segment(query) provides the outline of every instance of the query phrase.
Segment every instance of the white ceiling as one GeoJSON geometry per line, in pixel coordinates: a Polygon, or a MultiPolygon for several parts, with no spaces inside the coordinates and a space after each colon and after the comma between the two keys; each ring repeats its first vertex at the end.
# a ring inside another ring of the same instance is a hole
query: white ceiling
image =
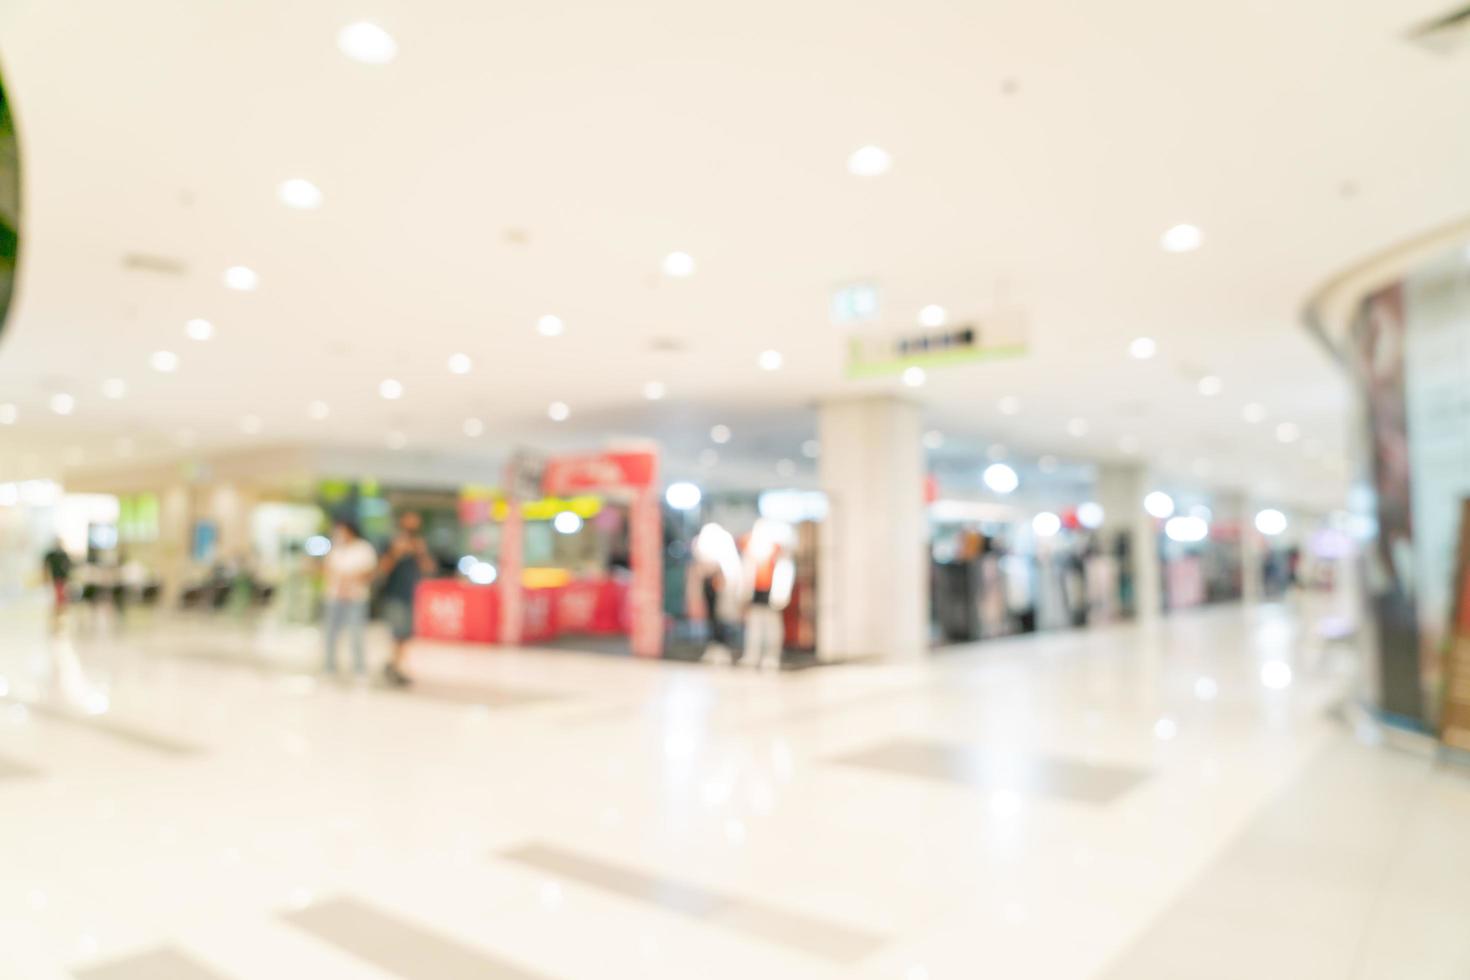
{"type": "Polygon", "coordinates": [[[114,459],[120,436],[140,455],[176,452],[179,429],[191,429],[200,447],[328,441],[381,445],[388,431],[402,432],[413,449],[474,453],[516,442],[566,445],[625,434],[655,435],[692,460],[713,421],[728,421],[770,454],[796,457],[821,397],[898,382],[845,382],[841,331],[826,316],[833,285],[865,276],[880,283],[885,323],[908,327],[927,302],[966,320],[1008,303],[1030,315],[1033,352],[1019,360],[932,371],[917,396],[951,446],[1115,459],[1126,436],[1161,468],[1301,499],[1338,493],[1348,402],[1333,369],[1296,321],[1301,300],[1329,274],[1384,246],[1470,211],[1470,61],[1435,57],[1401,39],[1444,0],[1240,0],[1230,3],[949,0],[490,3],[483,0],[286,2],[0,0],[0,57],[18,119],[26,167],[24,256],[18,307],[0,349],[0,401],[19,405],[21,423],[0,432],[11,470],[114,459]],[[334,45],[340,26],[363,17],[385,25],[401,45],[397,61],[376,68],[346,60],[334,45]],[[887,148],[895,166],[880,179],[849,176],[846,156],[867,142],[887,148]],[[326,194],[319,212],[290,211],[275,198],[278,184],[308,177],[326,194]],[[1184,256],[1163,253],[1158,236],[1179,221],[1203,228],[1204,248],[1184,256]],[[687,281],[661,277],[660,258],[674,249],[695,255],[699,271],[687,281]],[[183,276],[124,269],[129,252],[178,260],[183,276]],[[228,291],[220,275],[237,262],[260,272],[257,292],[228,291]],[[1154,361],[1130,361],[1126,345],[1140,333],[1159,339],[1154,361]],[[218,328],[208,344],[184,339],[183,322],[202,315],[218,328]],[[183,368],[165,377],[147,366],[155,349],[178,351],[183,368]],[[563,338],[540,338],[534,322],[548,311],[566,320],[563,338]],[[1277,420],[1299,424],[1304,442],[1282,447],[1272,434],[1277,420]],[[45,407],[58,390],[76,396],[77,412],[63,419],[45,407]],[[445,360],[459,350],[475,358],[470,376],[450,376],[445,360]],[[399,403],[377,397],[378,381],[393,376],[408,389],[399,403]],[[99,385],[110,376],[129,382],[124,401],[104,401],[99,385]],[[785,353],[781,372],[761,372],[755,358],[766,347],[785,353]],[[554,398],[571,404],[573,419],[559,427],[544,414],[554,398]],[[1223,379],[1223,394],[1206,399],[1194,387],[1205,372],[1223,379]],[[471,414],[491,426],[479,442],[459,431],[471,414]],[[1241,421],[1248,401],[1268,406],[1267,424],[1241,421]],[[311,422],[305,407],[318,398],[332,405],[328,421],[311,422]],[[648,380],[667,383],[667,401],[641,400],[648,380]],[[1002,394],[1021,398],[1020,415],[997,412],[1002,394]],[[682,353],[650,350],[656,338],[678,340],[682,353]],[[244,415],[262,419],[260,436],[240,432],[244,415]],[[1066,434],[1072,417],[1088,419],[1087,437],[1066,434]]]}

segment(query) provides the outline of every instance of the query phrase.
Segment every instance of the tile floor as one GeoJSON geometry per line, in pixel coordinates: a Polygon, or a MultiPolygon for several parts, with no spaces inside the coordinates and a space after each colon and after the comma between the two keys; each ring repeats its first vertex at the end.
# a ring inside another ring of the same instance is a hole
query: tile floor
{"type": "Polygon", "coordinates": [[[0,607],[0,978],[114,980],[474,978],[1101,978],[1127,980],[1470,978],[1470,776],[1420,757],[1362,742],[1331,711],[1351,682],[1352,651],[1316,639],[1311,610],[1278,606],[1188,613],[1146,630],[1129,626],[976,645],[914,664],[846,666],[786,674],[571,653],[423,647],[415,657],[422,684],[406,693],[317,676],[316,634],[305,629],[200,617],[78,623],[49,638],[38,605],[0,607]]]}

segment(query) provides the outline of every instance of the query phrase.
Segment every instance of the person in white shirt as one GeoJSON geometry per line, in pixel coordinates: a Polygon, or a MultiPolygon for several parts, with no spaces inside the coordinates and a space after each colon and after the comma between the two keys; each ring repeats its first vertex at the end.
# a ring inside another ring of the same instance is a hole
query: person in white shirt
{"type": "Polygon", "coordinates": [[[344,519],[335,523],[332,547],[325,560],[325,671],[330,675],[336,673],[336,657],[339,638],[344,628],[349,636],[355,670],[359,677],[366,676],[364,637],[367,620],[371,584],[377,565],[377,554],[372,545],[363,538],[355,525],[344,519]]]}

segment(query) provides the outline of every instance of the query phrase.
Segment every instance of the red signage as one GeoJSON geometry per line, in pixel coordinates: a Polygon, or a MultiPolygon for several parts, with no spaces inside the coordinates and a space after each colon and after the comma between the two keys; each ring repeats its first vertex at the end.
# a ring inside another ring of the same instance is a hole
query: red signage
{"type": "Polygon", "coordinates": [[[646,452],[606,453],[579,456],[558,457],[549,461],[545,468],[542,487],[544,493],[551,495],[566,495],[579,492],[620,489],[641,489],[649,487],[654,482],[656,471],[656,455],[646,452]]]}

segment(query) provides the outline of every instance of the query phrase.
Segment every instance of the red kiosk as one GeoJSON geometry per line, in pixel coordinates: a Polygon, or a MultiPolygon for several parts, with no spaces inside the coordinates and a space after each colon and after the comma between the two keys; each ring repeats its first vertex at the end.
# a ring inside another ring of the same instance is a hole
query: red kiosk
{"type": "Polygon", "coordinates": [[[508,507],[503,525],[497,583],[481,586],[457,580],[438,580],[422,583],[415,599],[420,637],[449,641],[516,644],[546,642],[564,634],[601,635],[629,634],[634,655],[657,658],[662,654],[664,619],[662,609],[662,518],[658,494],[658,460],[656,450],[643,448],[545,459],[518,454],[507,468],[508,507]],[[523,584],[524,542],[523,502],[542,495],[567,496],[591,493],[627,498],[631,586],[613,579],[577,580],[553,587],[528,588],[523,584]]]}

